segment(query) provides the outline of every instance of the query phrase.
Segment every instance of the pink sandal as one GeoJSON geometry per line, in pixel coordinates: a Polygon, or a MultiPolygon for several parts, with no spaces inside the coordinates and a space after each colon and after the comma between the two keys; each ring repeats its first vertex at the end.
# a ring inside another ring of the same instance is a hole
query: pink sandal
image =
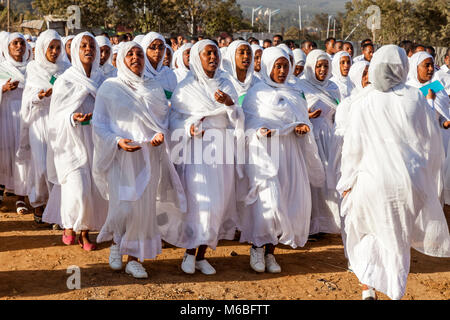
{"type": "Polygon", "coordinates": [[[68,236],[63,233],[62,237],[62,241],[64,244],[70,246],[68,245],[73,245],[75,244],[76,236],[71,236],[73,235],[68,236]]]}
{"type": "Polygon", "coordinates": [[[81,239],[81,237],[78,238],[78,243],[81,247],[83,249],[86,251],[92,251],[97,249],[96,245],[91,243],[84,244],[81,239]]]}

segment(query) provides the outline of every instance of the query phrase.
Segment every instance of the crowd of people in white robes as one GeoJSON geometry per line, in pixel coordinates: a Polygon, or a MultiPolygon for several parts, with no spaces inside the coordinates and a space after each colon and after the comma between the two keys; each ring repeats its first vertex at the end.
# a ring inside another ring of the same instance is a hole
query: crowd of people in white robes
{"type": "Polygon", "coordinates": [[[55,30],[47,30],[34,39],[18,33],[0,32],[0,198],[13,194],[17,196],[16,208],[19,215],[29,211],[25,198],[33,209],[35,222],[62,229],[62,242],[66,245],[77,244],[86,251],[96,250],[96,243],[111,242],[109,264],[113,270],[123,270],[123,256],[128,256],[124,271],[136,278],[147,278],[148,274],[142,263],[159,255],[166,243],[186,249],[181,264],[182,271],[190,275],[198,270],[208,276],[217,271],[205,258],[207,248],[215,250],[220,240],[238,240],[249,245],[250,267],[256,272],[281,273],[283,268],[276,260],[276,246],[304,247],[308,240],[319,241],[324,234],[341,234],[349,267],[363,285],[363,299],[376,299],[376,289],[397,300],[404,296],[409,269],[411,247],[429,256],[450,257],[450,235],[442,206],[450,203],[450,88],[450,51],[446,53],[444,67],[437,66],[432,50],[424,46],[386,45],[378,48],[368,39],[361,44],[362,55],[355,58],[353,44],[329,38],[321,51],[310,41],[303,42],[300,49],[276,36],[272,47],[268,41],[223,39],[219,41],[204,39],[191,43],[179,39],[172,42],[153,32],[120,42],[104,35],[96,36],[88,32],[62,38],[55,30]],[[444,90],[421,90],[438,81],[444,90]],[[95,242],[90,237],[90,231],[99,232],[95,242]]]}

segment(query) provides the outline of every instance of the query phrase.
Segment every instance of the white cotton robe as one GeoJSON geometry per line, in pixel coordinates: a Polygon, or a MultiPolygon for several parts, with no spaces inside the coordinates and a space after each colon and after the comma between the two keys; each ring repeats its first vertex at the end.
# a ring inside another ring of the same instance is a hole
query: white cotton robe
{"type": "MultiPolygon", "coordinates": [[[[340,101],[339,89],[334,83],[330,81],[332,66],[327,54],[321,50],[313,50],[307,57],[305,68],[305,79],[300,79],[299,84],[304,91],[309,111],[312,112],[319,109],[323,112],[318,118],[310,119],[313,126],[313,130],[322,163],[326,174],[328,173],[328,162],[333,132],[334,115],[340,101]],[[327,78],[323,81],[316,80],[315,69],[316,63],[320,60],[326,60],[330,63],[327,78]]],[[[312,194],[312,210],[310,234],[325,233],[340,233],[340,223],[338,201],[338,195],[335,189],[327,189],[327,184],[321,187],[312,186],[311,190],[312,194]]],[[[330,178],[326,177],[327,181],[330,178]]]]}
{"type": "Polygon", "coordinates": [[[309,235],[311,211],[311,200],[310,183],[317,186],[321,186],[325,180],[324,172],[312,131],[302,136],[298,136],[294,131],[295,127],[301,124],[305,124],[312,128],[308,115],[305,99],[288,84],[279,84],[272,81],[269,76],[276,60],[282,57],[289,59],[288,55],[280,49],[273,47],[265,50],[262,57],[262,73],[264,80],[250,89],[244,101],[243,107],[246,118],[246,129],[248,140],[248,150],[249,158],[245,168],[250,187],[246,199],[246,204],[250,207],[240,218],[241,242],[249,242],[258,247],[268,244],[276,245],[280,243],[296,248],[305,244],[309,235]],[[264,138],[259,132],[262,127],[272,130],[272,137],[264,138]]]}
{"type": "Polygon", "coordinates": [[[177,168],[186,193],[187,203],[187,213],[170,221],[163,239],[171,244],[188,249],[196,248],[201,245],[206,245],[215,250],[219,239],[234,239],[237,222],[236,195],[235,187],[236,175],[242,178],[243,168],[236,164],[233,153],[235,144],[243,144],[244,115],[242,109],[237,104],[237,95],[231,83],[217,70],[213,78],[208,78],[201,65],[200,52],[208,45],[216,46],[213,41],[203,40],[198,42],[192,47],[190,57],[191,75],[179,84],[172,98],[172,107],[170,119],[170,129],[175,140],[182,138],[184,143],[184,149],[179,152],[181,159],[177,164],[177,168]],[[226,93],[231,97],[235,104],[231,106],[226,106],[215,101],[214,94],[218,89],[226,93]],[[193,124],[205,131],[204,137],[191,137],[189,131],[193,124]]]}
{"type": "Polygon", "coordinates": [[[121,254],[134,256],[142,260],[155,258],[161,251],[161,237],[158,225],[157,208],[157,198],[160,185],[160,172],[162,166],[168,166],[173,181],[172,185],[176,185],[179,197],[185,205],[183,188],[173,165],[169,160],[167,142],[157,147],[153,147],[150,142],[156,134],[163,133],[167,139],[169,107],[162,87],[155,81],[144,86],[143,75],[140,77],[131,72],[123,62],[128,51],[135,47],[141,47],[136,42],[127,42],[119,51],[117,59],[118,67],[118,77],[104,82],[98,91],[96,98],[93,121],[94,141],[94,155],[93,174],[95,182],[105,199],[110,201],[107,219],[96,241],[101,242],[113,240],[119,245],[121,254]],[[118,148],[119,139],[130,139],[142,146],[141,150],[131,153],[118,148]]]}
{"type": "Polygon", "coordinates": [[[8,47],[11,42],[18,38],[22,39],[26,42],[22,34],[18,33],[11,33],[6,41],[0,44],[5,60],[0,63],[0,185],[5,185],[6,189],[9,190],[19,196],[27,196],[29,184],[27,184],[30,173],[31,162],[28,160],[19,161],[17,157],[17,152],[20,146],[20,131],[21,121],[20,112],[22,101],[23,92],[25,85],[25,77],[26,67],[30,59],[28,45],[22,62],[16,62],[9,54],[8,47]],[[9,79],[13,82],[19,81],[19,86],[14,90],[3,93],[1,88],[9,79]]]}
{"type": "Polygon", "coordinates": [[[445,155],[441,142],[434,138],[438,133],[435,116],[420,92],[405,84],[408,68],[407,56],[404,50],[392,44],[381,48],[375,53],[369,71],[369,79],[372,84],[368,89],[365,99],[359,100],[357,107],[351,107],[350,119],[351,125],[345,133],[342,155],[342,175],[338,184],[340,194],[347,190],[352,189],[343,200],[341,206],[342,214],[345,218],[345,229],[347,237],[345,245],[351,266],[359,281],[384,293],[393,299],[400,299],[404,295],[410,266],[410,250],[413,248],[425,254],[438,257],[450,257],[450,238],[447,223],[439,199],[435,182],[445,155]]]}
{"type": "MultiPolygon", "coordinates": [[[[60,213],[62,228],[67,229],[72,229],[76,232],[86,230],[100,230],[106,218],[108,207],[107,201],[103,199],[92,178],[93,146],[91,123],[77,123],[73,121],[73,113],[80,113],[86,114],[93,112],[98,88],[104,80],[103,74],[99,68],[100,51],[97,45],[95,61],[92,66],[91,77],[87,77],[81,62],[79,52],[82,39],[85,35],[95,39],[90,33],[85,32],[76,36],[73,40],[71,49],[72,65],[55,83],[49,113],[49,137],[50,146],[47,157],[47,168],[49,180],[60,187],[53,188],[52,192],[60,192],[60,213]]],[[[49,215],[46,222],[51,223],[59,223],[53,215],[49,215]]]]}
{"type": "Polygon", "coordinates": [[[46,30],[39,37],[36,43],[35,53],[36,58],[27,65],[25,88],[23,94],[21,110],[21,143],[17,155],[20,160],[31,161],[31,170],[29,180],[28,196],[30,203],[33,207],[39,207],[46,204],[52,187],[47,175],[47,155],[48,133],[48,120],[50,104],[52,96],[39,99],[38,95],[42,90],[45,92],[51,88],[58,77],[70,66],[63,61],[65,55],[62,50],[55,64],[46,59],[46,53],[50,43],[54,40],[60,41],[62,46],[61,38],[57,32],[53,30],[46,30]]]}

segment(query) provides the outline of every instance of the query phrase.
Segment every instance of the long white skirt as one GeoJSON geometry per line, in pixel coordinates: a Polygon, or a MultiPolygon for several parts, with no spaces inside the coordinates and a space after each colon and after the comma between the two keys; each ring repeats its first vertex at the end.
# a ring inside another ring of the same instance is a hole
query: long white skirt
{"type": "Polygon", "coordinates": [[[68,174],[65,182],[61,184],[61,220],[63,229],[72,229],[76,232],[88,230],[93,231],[97,231],[101,229],[106,219],[107,211],[107,201],[102,198],[93,181],[91,173],[88,168],[80,168],[68,174]]]}
{"type": "MultiPolygon", "coordinates": [[[[310,234],[316,234],[321,232],[334,234],[340,233],[340,227],[341,223],[339,214],[338,199],[338,194],[336,190],[329,189],[326,185],[323,187],[319,188],[311,186],[312,204],[312,209],[310,230],[310,234]]],[[[331,122],[324,118],[319,117],[319,118],[311,120],[313,124],[313,129],[320,157],[325,170],[325,173],[328,174],[328,165],[329,153],[331,145],[333,131],[331,122]]]]}
{"type": "MultiPolygon", "coordinates": [[[[112,240],[119,245],[121,254],[136,257],[142,261],[146,259],[152,259],[161,253],[162,248],[161,243],[161,237],[157,222],[156,207],[157,194],[160,177],[160,156],[163,146],[156,148],[152,146],[150,152],[151,174],[151,179],[139,200],[135,201],[120,201],[120,187],[121,167],[116,157],[108,173],[109,197],[109,209],[106,221],[97,238],[97,242],[103,242],[112,240]]],[[[128,159],[135,159],[139,162],[138,157],[128,157],[128,159]]],[[[127,166],[133,167],[133,163],[128,163],[127,166]]]]}
{"type": "Polygon", "coordinates": [[[311,196],[309,180],[306,166],[302,151],[297,141],[302,138],[293,133],[287,136],[279,138],[279,169],[276,177],[267,181],[268,186],[261,190],[256,201],[241,219],[241,242],[249,242],[259,247],[269,243],[275,245],[280,242],[293,248],[304,246],[308,238],[309,232],[311,212],[311,196]]]}

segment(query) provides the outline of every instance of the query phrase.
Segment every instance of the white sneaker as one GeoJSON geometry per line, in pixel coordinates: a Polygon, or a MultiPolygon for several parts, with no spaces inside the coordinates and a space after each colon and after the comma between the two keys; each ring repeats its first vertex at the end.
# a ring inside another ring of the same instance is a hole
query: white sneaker
{"type": "Polygon", "coordinates": [[[138,262],[133,260],[133,261],[128,262],[125,269],[126,273],[131,275],[135,278],[141,279],[148,278],[148,275],[143,266],[138,262]]]}
{"type": "Polygon", "coordinates": [[[195,264],[196,266],[195,259],[195,255],[191,255],[186,253],[184,255],[182,265],[181,263],[181,268],[185,273],[190,274],[194,274],[195,272],[195,264]]]}
{"type": "Polygon", "coordinates": [[[258,248],[254,249],[252,246],[250,249],[250,265],[254,271],[261,273],[265,271],[265,269],[264,248],[258,248]]]}
{"type": "Polygon", "coordinates": [[[117,271],[122,269],[123,267],[122,260],[122,256],[120,253],[120,249],[119,245],[112,245],[110,248],[109,264],[112,270],[113,270],[117,271]]]}
{"type": "Polygon", "coordinates": [[[363,290],[362,293],[362,300],[377,300],[377,297],[376,292],[374,288],[369,287],[369,289],[367,290],[363,290]]]}
{"type": "Polygon", "coordinates": [[[203,260],[195,262],[195,269],[196,269],[200,270],[203,274],[208,275],[212,275],[216,273],[216,271],[209,263],[206,259],[203,259],[203,260]]]}
{"type": "Polygon", "coordinates": [[[277,263],[275,258],[273,254],[267,254],[265,257],[266,264],[266,268],[269,273],[279,273],[281,272],[281,268],[279,264],[277,263]]]}

